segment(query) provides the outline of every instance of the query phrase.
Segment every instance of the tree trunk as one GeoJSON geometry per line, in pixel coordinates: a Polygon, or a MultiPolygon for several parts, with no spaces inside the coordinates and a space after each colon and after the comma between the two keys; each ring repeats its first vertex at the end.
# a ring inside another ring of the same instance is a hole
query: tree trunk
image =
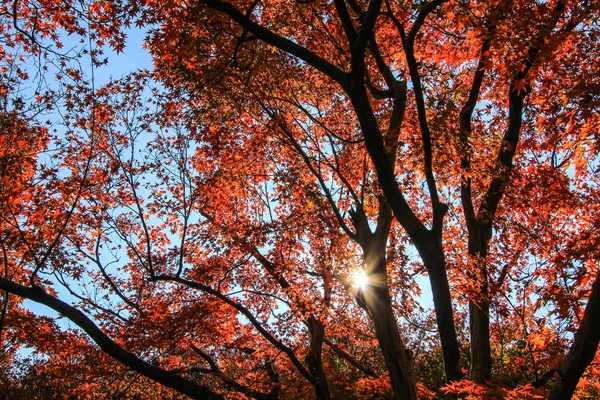
{"type": "Polygon", "coordinates": [[[417,400],[417,394],[413,360],[408,351],[405,347],[399,333],[396,322],[387,285],[382,283],[376,286],[371,286],[365,289],[364,296],[365,302],[373,320],[378,341],[383,354],[386,366],[389,373],[395,400],[417,400]]]}
{"type": "Polygon", "coordinates": [[[482,224],[476,223],[470,227],[468,248],[469,262],[468,274],[475,292],[471,296],[469,307],[470,339],[471,343],[470,350],[470,379],[477,383],[481,384],[490,379],[491,373],[491,356],[489,310],[490,306],[489,295],[489,288],[486,259],[491,235],[491,224],[482,224]]]}
{"type": "Polygon", "coordinates": [[[315,380],[314,384],[316,396],[318,400],[330,400],[330,391],[329,391],[327,378],[323,370],[322,363],[322,349],[324,338],[324,327],[322,323],[311,315],[308,321],[308,325],[311,335],[311,339],[310,348],[305,360],[309,370],[315,380]]]}
{"type": "MultiPolygon", "coordinates": [[[[386,152],[379,127],[375,118],[362,80],[356,81],[349,80],[346,90],[351,100],[362,130],[368,152],[374,164],[379,184],[394,215],[405,230],[418,250],[421,257],[429,274],[443,354],[447,381],[453,381],[462,379],[462,374],[460,366],[460,355],[453,315],[452,304],[441,237],[441,223],[443,216],[439,219],[440,225],[433,231],[429,231],[412,211],[397,183],[394,171],[394,162],[386,156],[386,152]]],[[[366,247],[360,242],[363,252],[366,247]]]]}
{"type": "Polygon", "coordinates": [[[600,340],[600,279],[596,277],[589,300],[586,307],[583,319],[580,326],[575,335],[574,342],[561,367],[558,372],[558,377],[548,397],[548,400],[559,400],[570,399],[574,392],[578,382],[586,368],[594,358],[597,351],[600,340]]]}
{"type": "Polygon", "coordinates": [[[442,349],[446,379],[448,382],[462,380],[462,373],[460,359],[460,354],[453,313],[452,302],[446,269],[445,259],[441,245],[441,241],[430,240],[425,246],[417,246],[429,275],[438,328],[442,349]]]}
{"type": "Polygon", "coordinates": [[[471,353],[470,379],[475,382],[481,384],[490,379],[491,369],[491,356],[489,318],[489,301],[470,301],[469,305],[470,319],[469,317],[470,327],[471,353]]]}

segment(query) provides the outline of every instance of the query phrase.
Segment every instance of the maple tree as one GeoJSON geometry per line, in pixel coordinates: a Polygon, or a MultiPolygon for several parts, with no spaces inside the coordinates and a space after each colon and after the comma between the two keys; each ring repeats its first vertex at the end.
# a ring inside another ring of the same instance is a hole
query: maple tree
{"type": "Polygon", "coordinates": [[[567,398],[599,395],[600,283],[597,278],[600,234],[599,192],[600,4],[594,1],[362,1],[200,0],[196,2],[158,1],[12,1],[3,2],[0,9],[0,243],[2,250],[0,337],[0,389],[15,396],[51,395],[99,398],[335,398],[567,398]],[[99,83],[94,72],[111,64],[104,51],[124,52],[133,26],[144,29],[153,67],[99,83]],[[46,306],[58,314],[42,315],[24,299],[46,306]],[[433,306],[429,308],[422,289],[430,290],[433,306]]]}

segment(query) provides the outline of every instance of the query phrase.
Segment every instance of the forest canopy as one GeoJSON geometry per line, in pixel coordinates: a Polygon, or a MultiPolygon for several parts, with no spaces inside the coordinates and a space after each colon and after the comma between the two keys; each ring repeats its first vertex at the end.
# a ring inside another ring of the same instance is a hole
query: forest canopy
{"type": "Polygon", "coordinates": [[[600,254],[600,5],[596,0],[414,0],[122,0],[11,0],[0,4],[0,391],[13,398],[242,399],[541,399],[598,398],[600,389],[600,282],[597,277],[600,254]],[[145,51],[153,61],[143,68],[122,72],[113,60],[127,58],[131,64],[145,51]],[[143,46],[131,39],[142,34],[143,46]]]}

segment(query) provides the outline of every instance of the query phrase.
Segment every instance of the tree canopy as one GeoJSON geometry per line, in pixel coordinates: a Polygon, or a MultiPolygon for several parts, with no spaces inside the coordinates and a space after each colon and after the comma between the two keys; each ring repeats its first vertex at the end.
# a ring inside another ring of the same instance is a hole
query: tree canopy
{"type": "Polygon", "coordinates": [[[98,1],[10,0],[0,4],[0,366],[0,390],[14,397],[257,399],[408,399],[459,398],[557,399],[597,397],[600,390],[600,282],[597,278],[600,252],[600,5],[597,1],[545,0],[296,0],[98,1]],[[153,64],[124,75],[110,64],[116,54],[141,52],[128,46],[128,37],[142,32],[153,64]],[[101,70],[110,70],[114,78],[98,79],[101,70]]]}

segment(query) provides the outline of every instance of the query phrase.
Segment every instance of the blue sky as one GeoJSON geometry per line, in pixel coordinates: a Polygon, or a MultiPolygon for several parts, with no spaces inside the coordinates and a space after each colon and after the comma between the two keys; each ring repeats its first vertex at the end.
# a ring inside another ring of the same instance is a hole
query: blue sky
{"type": "MultiPolygon", "coordinates": [[[[112,51],[108,48],[104,49],[105,53],[104,56],[108,58],[108,64],[94,69],[95,86],[99,87],[113,79],[118,79],[126,75],[139,69],[152,69],[152,58],[148,51],[142,47],[146,32],[135,28],[127,31],[127,43],[124,51],[118,54],[112,51]]],[[[53,317],[58,317],[58,314],[49,308],[26,299],[23,305],[38,315],[43,315],[53,317]]],[[[73,40],[72,47],[81,46],[79,37],[66,37],[62,39],[65,44],[65,48],[70,46],[69,40],[73,40]]],[[[89,79],[90,72],[89,67],[86,73],[89,79]]],[[[63,319],[61,320],[68,324],[67,320],[63,319]]],[[[60,285],[56,287],[60,292],[60,285]]]]}

